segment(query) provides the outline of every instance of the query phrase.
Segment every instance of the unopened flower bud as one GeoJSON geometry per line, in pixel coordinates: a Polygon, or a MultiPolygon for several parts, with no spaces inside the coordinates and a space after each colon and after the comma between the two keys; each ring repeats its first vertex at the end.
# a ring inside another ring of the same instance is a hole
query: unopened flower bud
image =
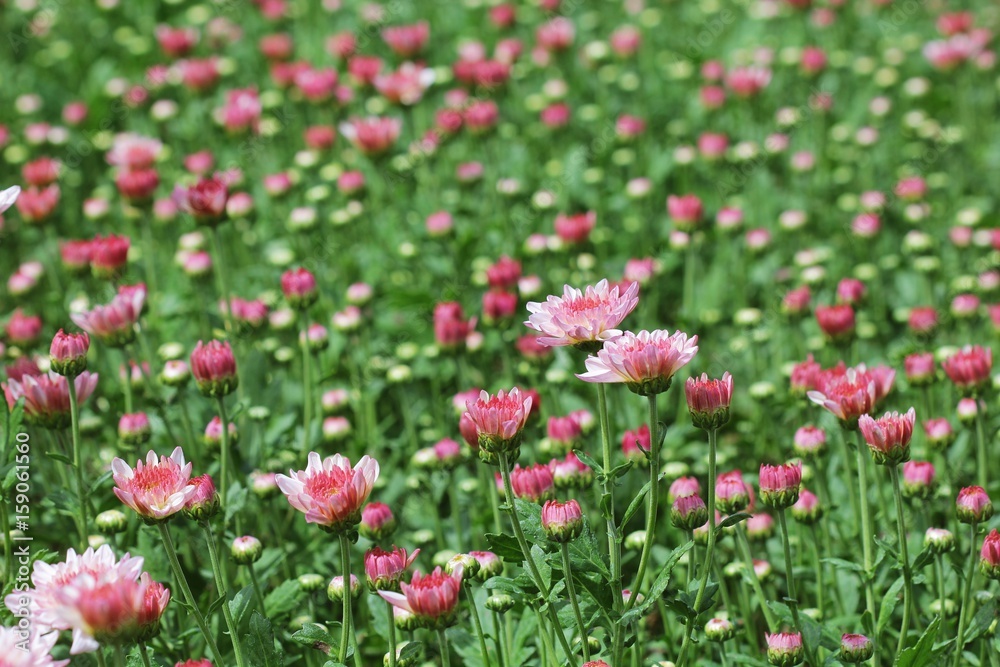
{"type": "Polygon", "coordinates": [[[221,506],[220,498],[213,481],[208,474],[192,478],[187,485],[195,489],[189,498],[183,510],[185,515],[190,519],[201,522],[210,520],[219,510],[221,506]]]}
{"type": "Polygon", "coordinates": [[[778,633],[766,635],[768,662],[776,667],[791,667],[802,662],[804,652],[801,633],[778,633]]]}
{"type": "Polygon", "coordinates": [[[252,536],[243,536],[234,539],[231,546],[231,555],[234,561],[240,565],[248,565],[254,563],[261,557],[262,551],[262,543],[256,538],[252,536]]]}
{"type": "Polygon", "coordinates": [[[151,426],[148,417],[145,413],[141,413],[126,414],[121,417],[118,426],[118,432],[119,438],[123,444],[130,447],[144,444],[150,440],[151,436],[151,426]]]}
{"type": "Polygon", "coordinates": [[[707,506],[699,495],[689,495],[676,498],[672,504],[670,516],[673,525],[683,530],[691,531],[706,524],[709,518],[707,506]]]}
{"type": "Polygon", "coordinates": [[[734,624],[727,619],[721,618],[712,618],[705,624],[705,633],[707,640],[715,642],[724,642],[736,636],[736,628],[734,624]]]}
{"type": "Polygon", "coordinates": [[[503,562],[495,553],[488,551],[473,551],[468,553],[478,562],[479,567],[477,576],[480,581],[485,581],[492,577],[501,575],[503,571],[503,562]]]}
{"type": "Polygon", "coordinates": [[[924,547],[934,554],[942,554],[952,551],[955,547],[955,538],[953,533],[946,529],[930,527],[925,531],[924,543],[924,547]]]}
{"type": "Polygon", "coordinates": [[[841,639],[839,659],[843,662],[853,664],[861,663],[870,659],[874,653],[874,645],[871,639],[866,636],[858,634],[844,634],[841,639]]]}
{"type": "Polygon", "coordinates": [[[968,524],[985,522],[992,518],[994,511],[990,498],[982,487],[976,486],[961,488],[956,501],[956,513],[960,522],[968,524]]]}
{"type": "Polygon", "coordinates": [[[501,614],[507,612],[515,606],[516,602],[512,596],[505,594],[496,594],[488,597],[485,603],[486,608],[490,610],[501,614]]]}
{"type": "MultiPolygon", "coordinates": [[[[332,578],[328,586],[327,591],[328,598],[333,602],[342,602],[345,594],[344,577],[339,575],[332,578]]],[[[353,573],[350,577],[350,593],[352,598],[355,599],[360,595],[361,590],[358,578],[353,573]]],[[[302,577],[300,577],[300,583],[302,583],[302,577]]],[[[303,586],[304,590],[307,587],[303,586]]]]}
{"type": "Polygon", "coordinates": [[[480,569],[480,563],[475,557],[469,554],[461,553],[453,556],[447,561],[444,567],[446,573],[451,575],[457,570],[461,570],[461,577],[464,582],[476,577],[480,569]]]}
{"type": "Polygon", "coordinates": [[[576,500],[571,499],[565,502],[552,500],[546,501],[541,511],[541,521],[543,530],[547,538],[558,543],[567,543],[579,536],[583,529],[583,517],[581,508],[576,500]]]}
{"type": "Polygon", "coordinates": [[[118,510],[108,510],[99,514],[95,517],[95,524],[99,532],[104,535],[112,535],[120,533],[126,530],[127,526],[127,518],[125,514],[118,510]]]}
{"type": "Polygon", "coordinates": [[[380,502],[370,502],[363,508],[361,521],[358,527],[359,533],[364,537],[373,541],[380,541],[389,537],[395,532],[397,524],[391,509],[385,504],[380,502]]]}

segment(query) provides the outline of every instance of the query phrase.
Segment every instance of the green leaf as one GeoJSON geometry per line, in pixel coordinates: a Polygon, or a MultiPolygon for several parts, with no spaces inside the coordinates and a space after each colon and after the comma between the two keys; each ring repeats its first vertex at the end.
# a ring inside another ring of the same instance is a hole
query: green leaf
{"type": "Polygon", "coordinates": [[[924,548],[916,557],[911,567],[912,571],[920,570],[933,562],[935,555],[931,550],[924,548]]]}
{"type": "Polygon", "coordinates": [[[524,558],[517,540],[514,536],[503,534],[487,533],[485,536],[490,547],[490,550],[497,554],[502,560],[517,563],[523,562],[524,558]]]}
{"type": "Polygon", "coordinates": [[[72,459],[67,456],[60,453],[51,451],[45,452],[45,456],[51,459],[62,463],[68,465],[72,467],[73,463],[72,459]]]}
{"type": "Polygon", "coordinates": [[[406,664],[414,664],[423,657],[423,646],[422,642],[416,641],[404,643],[399,653],[399,662],[406,664]]]}
{"type": "Polygon", "coordinates": [[[694,545],[693,541],[689,541],[673,551],[668,559],[664,564],[650,586],[649,592],[642,603],[638,604],[626,613],[622,615],[621,622],[625,624],[630,624],[645,616],[649,610],[659,599],[668,586],[673,569],[679,561],[694,545]]]}
{"type": "Polygon", "coordinates": [[[898,656],[894,664],[895,667],[925,667],[933,663],[945,650],[951,642],[934,647],[934,643],[938,630],[940,619],[936,617],[927,628],[915,646],[903,650],[898,656]]]}
{"type": "Polygon", "coordinates": [[[967,641],[966,643],[986,634],[997,615],[997,603],[994,597],[981,607],[973,618],[968,630],[967,641]]]}
{"type": "Polygon", "coordinates": [[[824,558],[820,561],[833,565],[836,569],[845,569],[854,571],[860,574],[864,574],[864,568],[860,565],[854,562],[838,558],[824,558]]]}
{"type": "Polygon", "coordinates": [[[545,552],[536,544],[531,546],[531,556],[538,570],[542,580],[546,588],[551,588],[552,576],[551,568],[545,559],[545,552]]]}
{"type": "Polygon", "coordinates": [[[873,616],[869,610],[862,613],[861,622],[862,627],[868,636],[875,636],[875,628],[873,616]]]}
{"type": "Polygon", "coordinates": [[[274,634],[270,621],[255,610],[251,616],[249,633],[244,636],[244,644],[247,649],[246,653],[251,667],[283,667],[282,650],[275,646],[274,634]]]}
{"type": "Polygon", "coordinates": [[[525,591],[513,579],[506,577],[496,576],[489,579],[483,584],[483,588],[494,590],[499,590],[521,596],[525,595],[525,591]]]}
{"type": "Polygon", "coordinates": [[[876,630],[876,636],[881,636],[882,632],[890,621],[894,610],[898,602],[899,594],[904,584],[904,577],[899,577],[890,587],[887,592],[883,595],[876,630]]]}
{"type": "Polygon", "coordinates": [[[301,629],[292,635],[292,640],[299,644],[319,651],[327,655],[331,655],[334,650],[340,646],[336,640],[326,628],[316,623],[305,623],[301,629]]]}
{"type": "MultiPolygon", "coordinates": [[[[252,585],[248,585],[236,594],[229,603],[234,622],[238,629],[241,626],[245,615],[250,605],[253,595],[253,589],[252,585]]],[[[180,602],[178,595],[173,601],[180,602]]]]}
{"type": "Polygon", "coordinates": [[[589,467],[598,475],[604,475],[604,468],[598,463],[591,456],[581,449],[573,449],[574,453],[576,454],[580,461],[589,467]]]}
{"type": "Polygon", "coordinates": [[[717,534],[724,529],[738,524],[752,517],[752,515],[745,512],[739,512],[734,514],[727,516],[721,523],[717,525],[716,530],[717,534]]]}
{"type": "Polygon", "coordinates": [[[623,533],[625,528],[631,519],[640,508],[643,500],[650,490],[651,486],[651,482],[646,482],[639,492],[634,498],[627,509],[619,526],[619,530],[623,533]]]}
{"type": "Polygon", "coordinates": [[[293,579],[285,581],[267,595],[264,601],[264,607],[269,617],[276,617],[289,611],[296,607],[301,587],[298,581],[293,579]]]}
{"type": "Polygon", "coordinates": [[[244,509],[248,496],[248,489],[238,483],[234,483],[227,492],[227,497],[225,500],[225,523],[229,522],[233,516],[244,509]]]}
{"type": "Polygon", "coordinates": [[[523,531],[528,542],[532,544],[544,544],[548,542],[547,538],[541,524],[541,509],[540,505],[515,498],[514,505],[523,531]]]}
{"type": "Polygon", "coordinates": [[[635,464],[635,462],[631,459],[626,462],[615,467],[608,473],[608,477],[613,480],[623,476],[628,473],[635,464]]]}

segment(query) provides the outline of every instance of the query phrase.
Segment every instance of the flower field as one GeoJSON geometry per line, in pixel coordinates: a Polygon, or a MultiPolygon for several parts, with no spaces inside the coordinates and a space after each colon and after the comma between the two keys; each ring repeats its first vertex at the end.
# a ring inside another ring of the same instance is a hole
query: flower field
{"type": "Polygon", "coordinates": [[[1000,524],[990,498],[1000,496],[1000,407],[991,350],[1000,330],[999,75],[995,52],[1000,6],[987,0],[472,0],[449,2],[322,0],[0,0],[0,405],[0,667],[674,667],[758,665],[1000,666],[1000,524]]]}

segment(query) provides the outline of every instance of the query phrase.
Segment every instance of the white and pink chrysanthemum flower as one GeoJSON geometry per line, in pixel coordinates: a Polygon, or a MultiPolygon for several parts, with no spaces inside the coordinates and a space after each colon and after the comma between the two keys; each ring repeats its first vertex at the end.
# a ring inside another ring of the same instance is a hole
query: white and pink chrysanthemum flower
{"type": "Polygon", "coordinates": [[[907,412],[901,415],[897,412],[886,413],[883,417],[875,419],[868,415],[862,415],[859,419],[858,425],[864,438],[870,449],[876,463],[884,465],[895,465],[909,460],[910,456],[909,446],[915,422],[915,410],[911,407],[907,412]]]}
{"type": "Polygon", "coordinates": [[[455,567],[449,576],[438,567],[431,574],[423,575],[414,572],[411,583],[400,583],[402,593],[387,591],[378,591],[379,595],[393,606],[414,615],[420,624],[432,628],[445,628],[453,621],[459,597],[464,569],[460,565],[455,567]]]}
{"type": "Polygon", "coordinates": [[[157,522],[166,520],[182,510],[198,489],[189,484],[193,464],[186,462],[182,448],[177,446],[169,456],[158,457],[152,449],[148,452],[145,463],[138,461],[134,470],[121,458],[115,458],[112,463],[112,472],[116,487],[113,492],[125,504],[133,509],[147,522],[157,522]]]}
{"type": "Polygon", "coordinates": [[[501,390],[495,396],[481,390],[478,400],[467,400],[466,405],[467,410],[463,416],[475,426],[478,439],[478,446],[489,454],[496,454],[516,451],[520,444],[520,437],[530,415],[533,402],[532,396],[513,387],[508,394],[501,390]]]}
{"type": "Polygon", "coordinates": [[[529,328],[539,332],[538,342],[542,345],[551,347],[564,346],[577,346],[592,351],[603,342],[615,339],[623,334],[617,327],[638,304],[638,283],[632,283],[623,293],[617,285],[611,286],[606,279],[581,291],[566,284],[562,297],[550,295],[544,303],[528,302],[527,309],[531,314],[525,324],[529,328]]]}
{"type": "Polygon", "coordinates": [[[288,476],[279,474],[275,477],[277,485],[294,508],[304,513],[307,523],[315,523],[332,532],[337,532],[351,528],[360,522],[362,507],[368,498],[379,475],[378,462],[366,455],[361,458],[353,468],[349,459],[338,454],[322,459],[317,452],[309,452],[307,469],[300,471],[290,471],[288,476]]]}
{"type": "Polygon", "coordinates": [[[121,347],[135,339],[135,326],[141,316],[146,296],[146,290],[144,284],[123,289],[106,305],[99,305],[84,313],[71,313],[70,317],[75,324],[93,337],[113,347],[121,347]]]}
{"type": "MultiPolygon", "coordinates": [[[[52,429],[64,429],[70,424],[70,414],[69,379],[53,372],[40,375],[24,374],[20,380],[10,379],[0,386],[10,409],[23,397],[25,401],[25,417],[29,423],[52,429]]],[[[99,376],[95,373],[84,371],[73,379],[78,402],[82,404],[91,396],[96,388],[99,376]]]]}
{"type": "Polygon", "coordinates": [[[69,660],[56,660],[51,656],[51,652],[59,638],[56,632],[41,634],[33,631],[26,639],[23,630],[17,627],[0,627],[0,653],[3,657],[5,667],[65,667],[69,664],[69,660]]]}
{"type": "Polygon", "coordinates": [[[584,381],[596,383],[624,383],[631,390],[644,396],[657,394],[667,390],[675,373],[691,361],[698,351],[697,336],[688,337],[686,333],[678,331],[671,334],[664,330],[633,332],[625,332],[618,338],[605,342],[604,347],[586,360],[587,372],[576,376],[584,381]]]}
{"type": "Polygon", "coordinates": [[[877,401],[876,380],[861,375],[854,368],[846,370],[844,375],[830,378],[824,381],[821,389],[806,392],[810,401],[827,409],[843,422],[854,425],[862,414],[866,414],[873,409],[877,401]]]}

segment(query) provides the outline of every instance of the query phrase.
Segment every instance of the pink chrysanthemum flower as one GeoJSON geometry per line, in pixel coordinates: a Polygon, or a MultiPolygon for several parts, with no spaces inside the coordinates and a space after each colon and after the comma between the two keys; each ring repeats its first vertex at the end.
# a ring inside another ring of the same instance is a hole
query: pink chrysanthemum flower
{"type": "Polygon", "coordinates": [[[529,328],[542,333],[537,342],[546,346],[572,346],[589,351],[596,351],[604,341],[613,340],[623,334],[616,328],[635,307],[638,301],[638,283],[633,283],[622,293],[617,286],[610,286],[607,280],[601,280],[596,286],[588,286],[582,291],[566,285],[562,297],[550,295],[545,303],[529,302],[526,307],[531,314],[525,324],[529,328]]]}
{"type": "Polygon", "coordinates": [[[152,449],[148,453],[144,464],[140,459],[133,470],[123,459],[115,458],[112,463],[112,472],[116,487],[113,492],[125,504],[137,512],[143,520],[149,523],[164,521],[181,511],[197,491],[197,487],[189,485],[192,469],[192,463],[186,463],[182,448],[177,446],[169,457],[158,457],[152,449]]]}
{"type": "MultiPolygon", "coordinates": [[[[11,409],[22,396],[25,400],[24,412],[27,423],[50,429],[64,429],[70,425],[70,403],[68,379],[53,372],[41,375],[24,374],[20,380],[11,379],[1,385],[8,405],[11,409]]],[[[95,390],[99,375],[84,371],[73,379],[78,402],[82,404],[95,390]]]]}
{"type": "Polygon", "coordinates": [[[300,471],[290,471],[289,476],[276,475],[276,482],[292,506],[305,514],[307,523],[316,523],[330,532],[339,532],[357,525],[361,519],[361,509],[370,494],[379,473],[379,464],[369,456],[363,456],[353,468],[347,458],[338,454],[322,459],[317,452],[309,452],[307,469],[300,471]]]}
{"type": "Polygon", "coordinates": [[[51,656],[51,652],[59,638],[57,633],[40,634],[35,631],[29,631],[29,636],[25,636],[24,631],[16,627],[0,627],[0,653],[3,657],[5,667],[64,667],[69,664],[69,660],[56,660],[51,656]]]}
{"type": "Polygon", "coordinates": [[[698,350],[697,342],[698,338],[679,331],[671,334],[664,330],[653,331],[626,332],[616,339],[607,341],[596,356],[588,357],[586,361],[588,372],[576,376],[585,381],[597,383],[624,383],[632,391],[643,396],[655,395],[667,391],[675,373],[692,360],[698,350]]]}
{"type": "Polygon", "coordinates": [[[395,607],[402,609],[414,615],[418,623],[426,627],[437,629],[447,627],[454,621],[462,580],[464,568],[458,564],[448,576],[440,568],[436,568],[431,574],[425,575],[415,572],[410,583],[400,583],[402,593],[387,591],[379,591],[380,596],[395,607]]]}
{"type": "Polygon", "coordinates": [[[882,465],[895,465],[910,460],[910,450],[909,446],[915,421],[915,413],[912,407],[902,416],[897,412],[886,413],[882,418],[874,419],[868,415],[862,415],[859,419],[858,425],[870,449],[876,463],[882,465]]]}
{"type": "Polygon", "coordinates": [[[65,624],[73,629],[73,644],[70,650],[71,655],[96,651],[103,645],[120,644],[138,635],[140,612],[143,606],[148,583],[130,579],[118,579],[103,581],[89,574],[83,574],[57,592],[58,607],[57,613],[65,624]]]}
{"type": "Polygon", "coordinates": [[[364,562],[368,585],[373,590],[398,590],[400,582],[404,572],[412,563],[419,553],[419,548],[408,555],[406,550],[395,546],[392,551],[386,551],[376,546],[365,553],[364,562]]]}
{"type": "Polygon", "coordinates": [[[807,392],[807,396],[812,402],[825,408],[831,412],[843,423],[852,427],[861,415],[867,414],[874,408],[877,398],[875,380],[866,377],[853,368],[846,370],[845,375],[822,379],[820,389],[807,392]]]}
{"type": "Polygon", "coordinates": [[[146,296],[145,286],[137,286],[132,289],[121,291],[106,305],[99,305],[84,313],[73,313],[69,316],[75,324],[93,337],[112,347],[121,347],[133,341],[135,337],[135,326],[141,315],[146,296]]]}
{"type": "Polygon", "coordinates": [[[521,434],[531,413],[533,401],[532,396],[522,393],[516,386],[507,393],[502,390],[494,396],[485,391],[481,391],[478,400],[466,402],[467,411],[464,415],[476,428],[480,450],[490,456],[505,453],[517,453],[520,444],[521,434]]]}

